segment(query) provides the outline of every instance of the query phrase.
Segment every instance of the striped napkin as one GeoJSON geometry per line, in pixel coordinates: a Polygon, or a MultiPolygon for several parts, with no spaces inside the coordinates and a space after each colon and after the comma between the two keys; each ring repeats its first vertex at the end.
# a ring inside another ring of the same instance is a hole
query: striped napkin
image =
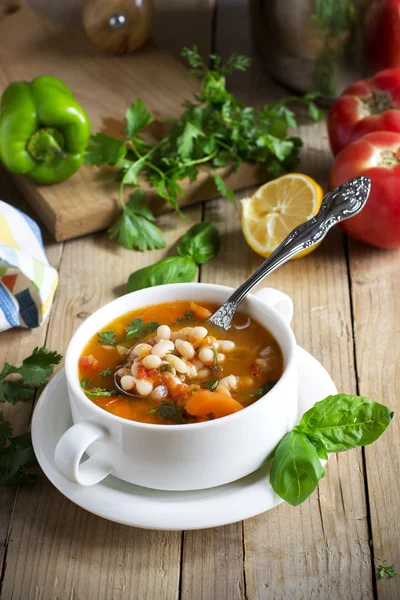
{"type": "Polygon", "coordinates": [[[49,265],[44,249],[41,233],[38,224],[24,213],[0,200],[0,331],[19,326],[29,328],[34,328],[39,326],[43,323],[50,311],[58,280],[57,271],[49,265]]]}

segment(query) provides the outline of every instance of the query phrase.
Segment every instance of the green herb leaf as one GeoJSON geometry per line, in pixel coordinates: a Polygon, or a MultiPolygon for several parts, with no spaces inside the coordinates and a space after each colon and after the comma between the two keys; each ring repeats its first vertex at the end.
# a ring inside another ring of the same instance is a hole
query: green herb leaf
{"type": "Polygon", "coordinates": [[[99,374],[103,376],[103,377],[107,377],[111,375],[112,373],[111,368],[109,366],[99,374]]]}
{"type": "Polygon", "coordinates": [[[258,399],[260,398],[266,394],[276,385],[277,381],[274,379],[269,379],[264,385],[250,393],[249,392],[249,396],[252,398],[258,399]]]}
{"type": "Polygon", "coordinates": [[[194,225],[182,236],[177,246],[177,250],[180,255],[189,257],[198,264],[203,264],[209,261],[218,253],[220,246],[220,238],[218,230],[215,225],[209,222],[203,222],[194,225]]]}
{"type": "Polygon", "coordinates": [[[37,479],[37,475],[26,470],[38,464],[33,450],[30,431],[18,436],[12,436],[12,430],[9,426],[8,422],[3,420],[3,416],[0,412],[0,435],[3,439],[3,445],[0,449],[0,486],[14,487],[21,484],[30,483],[37,479]]]}
{"type": "Polygon", "coordinates": [[[133,272],[128,279],[127,292],[131,292],[142,289],[158,285],[169,283],[174,283],[189,282],[193,281],[197,272],[196,264],[190,257],[168,257],[160,260],[153,264],[133,272]]]}
{"type": "Polygon", "coordinates": [[[102,388],[95,387],[90,389],[87,388],[88,382],[88,381],[84,379],[80,382],[82,388],[87,395],[91,397],[106,397],[119,395],[119,391],[115,390],[111,390],[102,388]]]}
{"type": "Polygon", "coordinates": [[[98,343],[107,345],[111,345],[115,344],[116,340],[116,336],[113,330],[108,330],[108,331],[97,333],[98,341],[98,343]]]}
{"type": "Polygon", "coordinates": [[[23,401],[21,402],[27,401],[33,398],[35,388],[30,385],[26,384],[22,381],[0,381],[0,402],[7,402],[15,405],[18,402],[23,401]]]}
{"type": "Polygon", "coordinates": [[[399,575],[400,574],[396,572],[394,565],[390,566],[386,566],[380,565],[377,567],[378,571],[378,576],[381,580],[386,575],[388,575],[388,577],[393,578],[399,575]]]}
{"type": "Polygon", "coordinates": [[[89,138],[90,145],[87,147],[83,163],[85,164],[97,166],[102,166],[106,165],[111,166],[115,166],[119,161],[125,157],[127,150],[125,143],[125,140],[114,138],[103,133],[97,133],[89,138]]]}
{"type": "Polygon", "coordinates": [[[174,370],[171,364],[167,363],[163,363],[160,368],[160,372],[165,372],[174,373],[174,370]]]}
{"type": "Polygon", "coordinates": [[[111,240],[117,238],[119,244],[127,249],[136,249],[142,251],[149,249],[158,249],[167,246],[160,230],[153,222],[154,218],[150,210],[144,203],[144,194],[141,190],[137,190],[131,196],[130,201],[124,206],[122,216],[108,229],[108,234],[111,240]]]}
{"type": "Polygon", "coordinates": [[[158,409],[154,409],[151,411],[149,411],[150,414],[156,412],[161,419],[165,420],[174,421],[177,423],[186,423],[186,422],[183,416],[183,411],[182,407],[178,406],[174,402],[166,401],[162,401],[158,409]]]}
{"type": "Polygon", "coordinates": [[[154,321],[150,321],[146,325],[141,318],[137,318],[131,321],[128,327],[125,339],[141,339],[147,336],[155,331],[158,327],[159,323],[154,321]]]}
{"type": "Polygon", "coordinates": [[[291,431],[285,435],[279,443],[275,451],[270,477],[270,482],[274,490],[277,494],[291,505],[296,506],[303,502],[316,488],[320,479],[324,477],[325,473],[316,450],[304,433],[297,431],[291,431]]]}
{"type": "Polygon", "coordinates": [[[364,446],[372,443],[380,437],[392,420],[394,413],[385,406],[364,397],[342,394],[337,394],[318,402],[308,411],[304,414],[299,425],[299,429],[306,434],[310,433],[320,438],[327,452],[339,452],[360,446],[364,446]]]}
{"type": "Polygon", "coordinates": [[[127,128],[127,133],[129,138],[133,137],[147,127],[153,120],[151,113],[145,107],[143,102],[139,97],[136,100],[126,112],[127,128]]]}
{"type": "Polygon", "coordinates": [[[194,310],[192,311],[185,311],[185,316],[183,317],[177,317],[176,320],[177,323],[181,324],[188,321],[192,320],[196,313],[196,311],[194,310]]]}
{"type": "MultiPolygon", "coordinates": [[[[5,362],[4,368],[0,374],[0,380],[11,374],[19,374],[24,380],[23,385],[20,381],[14,382],[6,382],[15,386],[25,399],[26,397],[25,391],[27,386],[36,387],[45,384],[48,378],[53,372],[54,366],[60,363],[62,356],[56,352],[49,350],[44,347],[36,347],[33,351],[31,355],[24,359],[21,367],[15,367],[5,362]]],[[[10,394],[10,386],[3,386],[8,394],[10,394]]]]}
{"type": "Polygon", "coordinates": [[[194,142],[198,137],[204,137],[205,134],[200,130],[197,126],[190,122],[186,122],[182,133],[177,139],[177,151],[179,156],[183,159],[187,159],[191,157],[193,152],[194,142]]]}
{"type": "Polygon", "coordinates": [[[201,386],[203,389],[207,389],[211,391],[215,390],[218,385],[218,379],[214,378],[210,378],[210,379],[202,383],[201,386]]]}
{"type": "Polygon", "coordinates": [[[235,200],[235,193],[227,188],[226,188],[225,184],[220,174],[215,172],[214,177],[214,181],[218,191],[219,191],[222,196],[227,198],[232,202],[236,201],[235,200]]]}

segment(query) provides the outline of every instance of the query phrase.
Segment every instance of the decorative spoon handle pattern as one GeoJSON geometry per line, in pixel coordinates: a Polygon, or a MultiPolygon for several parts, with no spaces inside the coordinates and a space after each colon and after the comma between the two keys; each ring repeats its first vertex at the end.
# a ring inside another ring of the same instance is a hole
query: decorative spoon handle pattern
{"type": "Polygon", "coordinates": [[[346,182],[325,195],[319,211],[315,217],[295,228],[287,237],[247,280],[239,286],[222,306],[210,317],[209,321],[225,330],[229,330],[234,315],[238,307],[252,288],[273,271],[298,253],[319,242],[323,239],[331,227],[342,221],[355,215],[363,208],[368,198],[370,190],[370,179],[364,175],[346,182]]]}

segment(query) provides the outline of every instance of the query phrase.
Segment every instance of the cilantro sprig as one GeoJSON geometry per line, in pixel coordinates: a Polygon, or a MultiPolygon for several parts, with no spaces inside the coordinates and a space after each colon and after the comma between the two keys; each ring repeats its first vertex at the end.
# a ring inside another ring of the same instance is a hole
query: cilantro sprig
{"type": "Polygon", "coordinates": [[[125,248],[143,250],[161,248],[166,246],[160,230],[154,223],[154,217],[145,202],[144,192],[139,188],[144,183],[154,188],[157,194],[168,202],[180,213],[178,200],[183,194],[181,183],[186,178],[193,182],[198,178],[200,166],[208,168],[221,195],[233,201],[235,195],[226,186],[218,168],[227,167],[237,171],[244,161],[265,163],[266,177],[276,177],[297,166],[299,151],[302,143],[300,138],[289,135],[288,129],[296,126],[296,119],[293,111],[286,106],[288,102],[299,101],[307,105],[312,119],[321,119],[321,111],[315,106],[313,93],[302,98],[292,97],[275,102],[270,102],[261,109],[245,106],[226,89],[226,76],[235,71],[245,71],[252,61],[246,56],[234,54],[224,63],[218,55],[210,54],[211,69],[206,65],[195,44],[192,49],[184,48],[182,54],[189,64],[188,75],[199,77],[201,82],[201,90],[183,104],[185,109],[179,118],[171,123],[166,135],[157,143],[151,144],[142,135],[154,118],[138,97],[126,113],[125,139],[119,139],[100,133],[92,136],[85,157],[85,163],[97,166],[113,166],[118,169],[117,177],[120,182],[120,193],[121,215],[108,231],[109,236],[125,248]],[[128,203],[124,204],[124,189],[127,184],[136,188],[128,203]]]}
{"type": "MultiPolygon", "coordinates": [[[[24,359],[20,367],[16,367],[6,362],[0,374],[0,403],[8,402],[14,405],[18,402],[25,402],[32,399],[36,388],[45,384],[53,372],[54,366],[60,363],[62,356],[56,352],[47,349],[43,347],[36,347],[30,356],[24,359]],[[10,375],[15,377],[9,378],[10,375]]],[[[13,428],[0,411],[0,485],[12,486],[33,481],[37,477],[27,469],[37,464],[32,445],[30,431],[18,436],[13,436],[13,428]]]]}

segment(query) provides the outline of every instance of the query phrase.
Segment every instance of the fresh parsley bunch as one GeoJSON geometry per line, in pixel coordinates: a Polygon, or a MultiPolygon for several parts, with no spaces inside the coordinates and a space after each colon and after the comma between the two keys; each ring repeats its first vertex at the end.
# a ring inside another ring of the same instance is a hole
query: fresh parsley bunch
{"type": "Polygon", "coordinates": [[[154,145],[142,138],[143,132],[154,119],[139,97],[126,112],[126,139],[122,140],[100,133],[92,136],[85,157],[85,163],[101,167],[106,165],[117,167],[120,184],[120,199],[122,214],[108,231],[109,236],[125,248],[143,250],[165,247],[165,242],[150,210],[144,201],[144,193],[139,189],[142,181],[146,181],[180,213],[178,198],[184,194],[180,182],[185,179],[196,181],[200,167],[206,167],[211,171],[217,188],[221,194],[232,201],[235,197],[233,191],[227,189],[217,168],[228,167],[236,171],[244,161],[265,163],[266,177],[273,178],[297,167],[301,138],[288,136],[288,128],[297,126],[294,112],[286,106],[287,102],[295,100],[307,104],[312,119],[319,119],[322,115],[313,101],[314,95],[310,94],[302,98],[292,97],[269,103],[262,109],[245,106],[226,89],[226,76],[236,70],[243,71],[249,67],[251,61],[248,57],[234,54],[225,63],[216,55],[210,54],[211,70],[198,53],[197,45],[191,49],[183,48],[182,55],[187,59],[190,68],[188,75],[200,77],[202,90],[184,103],[185,110],[177,120],[172,122],[167,135],[154,145]],[[137,189],[125,206],[123,198],[125,185],[134,185],[137,189]]]}
{"type": "MultiPolygon", "coordinates": [[[[46,384],[56,365],[62,360],[62,355],[42,347],[34,349],[31,355],[24,359],[21,367],[15,367],[6,362],[0,374],[0,402],[15,404],[21,401],[25,402],[32,399],[36,388],[46,384]],[[10,375],[17,375],[10,379],[10,375]]],[[[23,483],[28,483],[36,477],[26,469],[36,465],[36,459],[33,451],[30,432],[17,436],[13,436],[13,430],[11,424],[4,419],[3,413],[0,412],[0,485],[13,486],[23,483]]]]}

